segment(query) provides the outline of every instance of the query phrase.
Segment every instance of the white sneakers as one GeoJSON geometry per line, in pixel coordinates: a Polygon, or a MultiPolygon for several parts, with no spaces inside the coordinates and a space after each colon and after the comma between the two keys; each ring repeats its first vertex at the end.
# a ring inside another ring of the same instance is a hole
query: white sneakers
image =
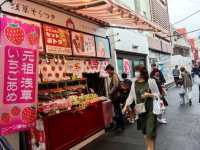
{"type": "Polygon", "coordinates": [[[165,118],[160,118],[162,119],[158,118],[157,117],[157,121],[162,124],[167,124],[167,119],[165,118]]]}

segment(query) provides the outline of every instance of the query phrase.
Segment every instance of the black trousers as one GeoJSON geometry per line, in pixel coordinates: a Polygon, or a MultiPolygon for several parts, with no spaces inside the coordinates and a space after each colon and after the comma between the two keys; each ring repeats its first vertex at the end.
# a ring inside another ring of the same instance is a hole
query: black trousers
{"type": "Polygon", "coordinates": [[[179,77],[174,77],[174,80],[177,87],[179,83],[179,77]]]}
{"type": "Polygon", "coordinates": [[[116,127],[116,128],[120,128],[123,129],[124,127],[124,123],[122,111],[120,104],[121,103],[115,102],[113,104],[115,113],[116,127]]]}

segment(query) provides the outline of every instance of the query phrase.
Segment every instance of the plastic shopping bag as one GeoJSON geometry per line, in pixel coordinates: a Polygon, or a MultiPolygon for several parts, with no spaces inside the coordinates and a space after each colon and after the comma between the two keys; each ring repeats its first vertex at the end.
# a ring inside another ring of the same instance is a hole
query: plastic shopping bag
{"type": "Polygon", "coordinates": [[[162,113],[161,106],[160,99],[161,98],[157,97],[153,100],[153,113],[156,115],[160,115],[162,113]]]}

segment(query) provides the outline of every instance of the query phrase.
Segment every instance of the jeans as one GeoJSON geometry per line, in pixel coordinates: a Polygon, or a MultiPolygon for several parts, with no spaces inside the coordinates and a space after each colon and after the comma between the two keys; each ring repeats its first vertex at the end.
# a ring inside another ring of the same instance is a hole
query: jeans
{"type": "Polygon", "coordinates": [[[120,128],[123,129],[124,127],[124,123],[122,111],[120,104],[121,103],[113,103],[115,114],[116,124],[116,128],[120,128]]]}

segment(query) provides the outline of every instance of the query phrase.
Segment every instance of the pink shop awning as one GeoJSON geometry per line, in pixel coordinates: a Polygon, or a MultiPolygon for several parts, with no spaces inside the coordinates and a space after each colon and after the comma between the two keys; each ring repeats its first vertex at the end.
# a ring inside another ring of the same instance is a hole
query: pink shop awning
{"type": "Polygon", "coordinates": [[[168,32],[156,24],[146,19],[142,16],[141,16],[135,13],[137,12],[132,11],[125,6],[119,4],[114,0],[30,0],[33,1],[38,2],[42,4],[45,4],[60,8],[61,8],[66,11],[74,13],[80,16],[84,17],[104,26],[110,27],[127,28],[142,30],[158,32],[162,33],[167,34],[168,32]]]}

